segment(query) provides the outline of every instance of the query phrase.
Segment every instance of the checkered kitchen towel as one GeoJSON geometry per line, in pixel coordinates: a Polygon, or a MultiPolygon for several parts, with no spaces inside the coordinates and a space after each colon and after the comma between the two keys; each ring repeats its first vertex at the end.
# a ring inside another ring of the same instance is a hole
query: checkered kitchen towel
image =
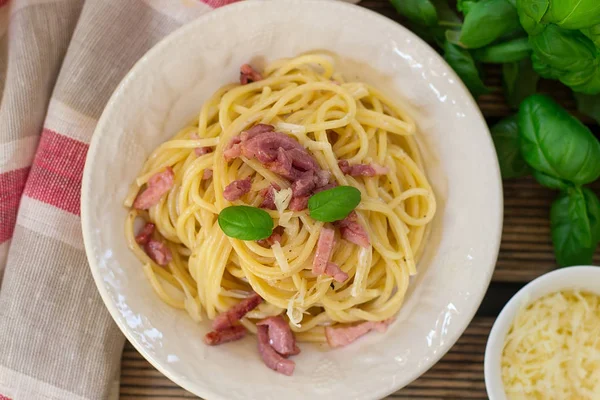
{"type": "Polygon", "coordinates": [[[137,60],[159,40],[182,25],[215,8],[239,0],[0,0],[0,200],[0,400],[75,399],[96,399],[117,398],[120,360],[124,339],[104,307],[93,282],[85,256],[80,225],[80,197],[81,181],[88,144],[106,102],[118,83],[137,60]]]}

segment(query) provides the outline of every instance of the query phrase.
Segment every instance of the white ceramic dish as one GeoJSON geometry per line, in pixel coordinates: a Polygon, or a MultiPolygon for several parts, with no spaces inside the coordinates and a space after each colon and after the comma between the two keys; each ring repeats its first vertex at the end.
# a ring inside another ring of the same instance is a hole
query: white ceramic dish
{"type": "Polygon", "coordinates": [[[521,308],[541,297],[548,294],[563,290],[582,290],[600,295],[600,267],[588,266],[578,266],[556,270],[545,274],[532,281],[515,294],[502,310],[495,322],[490,333],[486,347],[484,363],[484,373],[487,392],[490,400],[507,400],[501,374],[501,359],[505,338],[516,315],[521,308]]]}
{"type": "Polygon", "coordinates": [[[473,99],[457,76],[432,49],[402,26],[365,9],[340,2],[320,2],[308,0],[279,0],[271,2],[242,2],[216,10],[170,35],[139,61],[113,94],[98,124],[88,155],[82,188],[82,221],[86,249],[95,281],[109,311],[130,342],[161,372],[189,391],[207,399],[324,399],[332,397],[362,399],[381,398],[416,379],[446,353],[470,322],[488,286],[498,253],[502,222],[502,196],[499,169],[487,127],[473,99]],[[418,275],[413,278],[404,307],[386,334],[373,334],[344,349],[333,351],[304,344],[293,378],[278,375],[261,364],[253,337],[224,346],[209,348],[201,341],[210,324],[196,324],[184,313],[169,308],[156,297],[143,274],[141,266],[127,248],[123,230],[126,209],[121,205],[129,185],[150,152],[196,116],[204,100],[219,86],[237,80],[240,65],[250,60],[259,66],[262,59],[272,60],[318,49],[327,50],[338,59],[338,69],[350,77],[367,81],[394,95],[405,98],[413,105],[421,133],[419,139],[428,173],[438,199],[438,210],[418,275]]]}

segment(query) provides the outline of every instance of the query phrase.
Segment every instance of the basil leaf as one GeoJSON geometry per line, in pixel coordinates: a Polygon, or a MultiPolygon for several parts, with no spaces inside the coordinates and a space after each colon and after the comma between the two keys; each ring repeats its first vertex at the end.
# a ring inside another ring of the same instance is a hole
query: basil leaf
{"type": "Polygon", "coordinates": [[[560,80],[564,84],[570,87],[575,91],[590,94],[600,93],[600,65],[598,57],[598,49],[594,46],[594,42],[579,31],[563,29],[551,23],[539,34],[530,36],[530,42],[533,52],[534,69],[543,77],[560,80]]]}
{"type": "Polygon", "coordinates": [[[437,25],[441,27],[448,27],[459,28],[462,24],[462,19],[458,15],[449,5],[447,0],[431,0],[436,10],[438,20],[437,21],[437,25]]]}
{"type": "Polygon", "coordinates": [[[248,206],[231,206],[222,210],[218,217],[218,223],[224,233],[230,237],[242,240],[259,240],[267,238],[271,235],[274,227],[273,220],[267,212],[259,208],[248,206]]]}
{"type": "Polygon", "coordinates": [[[550,5],[544,17],[543,21],[550,23],[556,24],[561,27],[567,29],[582,29],[600,23],[600,6],[597,0],[549,0],[550,5]]]}
{"type": "Polygon", "coordinates": [[[583,185],[594,181],[600,177],[600,143],[587,127],[548,97],[536,94],[525,99],[521,104],[519,111],[519,124],[521,153],[528,164],[533,168],[549,176],[573,183],[577,185],[583,185]]]}
{"type": "Polygon", "coordinates": [[[490,129],[496,150],[501,173],[503,179],[507,179],[525,176],[531,173],[531,169],[520,154],[518,119],[516,115],[504,119],[499,122],[490,129]]]}
{"type": "Polygon", "coordinates": [[[531,35],[537,34],[544,30],[545,26],[541,22],[549,7],[549,0],[518,0],[516,6],[520,22],[524,29],[531,35]]]}
{"type": "Polygon", "coordinates": [[[530,43],[532,48],[536,53],[542,63],[551,65],[553,68],[564,71],[577,71],[592,68],[596,59],[596,49],[591,40],[578,31],[571,31],[562,29],[552,24],[547,26],[543,32],[537,35],[530,36],[530,43]]]}
{"type": "Polygon", "coordinates": [[[519,38],[513,40],[477,49],[472,52],[474,58],[479,61],[489,63],[497,63],[501,64],[518,61],[524,59],[529,59],[531,52],[528,38],[519,38]]]}
{"type": "Polygon", "coordinates": [[[463,47],[460,41],[461,30],[455,30],[449,29],[445,31],[445,39],[449,42],[457,46],[462,47],[463,47]]]}
{"type": "Polygon", "coordinates": [[[533,94],[537,91],[537,85],[539,80],[539,76],[533,69],[531,60],[527,58],[518,62],[506,63],[503,66],[503,84],[505,96],[507,102],[511,108],[517,109],[522,101],[527,97],[533,94]]]}
{"type": "Polygon", "coordinates": [[[324,222],[332,222],[344,219],[361,202],[361,194],[359,190],[350,186],[339,186],[315,194],[311,196],[308,202],[309,215],[316,220],[324,222]]]}
{"type": "Polygon", "coordinates": [[[475,98],[482,94],[489,93],[488,89],[484,84],[481,78],[477,67],[470,53],[466,50],[446,41],[443,46],[444,52],[444,58],[461,79],[475,98]]]}
{"type": "Polygon", "coordinates": [[[532,173],[533,177],[543,186],[550,188],[550,189],[567,190],[573,186],[569,182],[550,176],[539,171],[533,170],[532,173]]]}
{"type": "Polygon", "coordinates": [[[479,48],[491,43],[505,34],[520,28],[519,20],[516,8],[506,0],[482,0],[469,6],[463,24],[460,42],[468,48],[479,48]]]}
{"type": "Polygon", "coordinates": [[[582,188],[582,192],[585,198],[587,211],[590,222],[592,238],[592,245],[595,249],[600,241],[600,200],[594,192],[587,188],[582,188]]]}
{"type": "Polygon", "coordinates": [[[418,24],[431,27],[435,26],[437,23],[437,15],[436,10],[433,4],[430,0],[390,0],[391,3],[399,13],[411,21],[418,24]]]}
{"type": "Polygon", "coordinates": [[[477,3],[478,0],[457,0],[457,4],[456,6],[458,11],[462,12],[465,16],[468,14],[472,6],[477,3]]]}
{"type": "Polygon", "coordinates": [[[596,120],[596,122],[600,124],[600,94],[596,95],[587,95],[580,93],[573,93],[577,103],[577,109],[582,113],[596,120]]]}
{"type": "Polygon", "coordinates": [[[567,192],[562,192],[554,202],[551,209],[551,222],[552,240],[557,261],[560,266],[587,265],[592,264],[592,258],[600,237],[600,200],[588,189],[573,188],[567,192]]]}
{"type": "Polygon", "coordinates": [[[600,23],[587,28],[581,30],[582,33],[591,40],[597,48],[600,48],[600,23]]]}

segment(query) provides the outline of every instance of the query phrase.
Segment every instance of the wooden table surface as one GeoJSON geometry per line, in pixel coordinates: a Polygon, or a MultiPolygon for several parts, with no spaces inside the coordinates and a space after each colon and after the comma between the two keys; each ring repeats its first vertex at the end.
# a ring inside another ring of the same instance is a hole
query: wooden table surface
{"type": "MultiPolygon", "coordinates": [[[[433,367],[421,377],[403,389],[390,396],[389,399],[487,399],[484,382],[483,363],[485,346],[488,335],[495,318],[509,298],[526,283],[548,271],[556,268],[550,236],[549,219],[549,207],[556,193],[542,187],[529,177],[505,182],[504,187],[505,208],[503,236],[498,260],[491,284],[483,302],[471,324],[451,350],[433,367]]],[[[197,397],[174,384],[149,364],[128,342],[122,357],[121,384],[120,395],[122,400],[136,400],[143,399],[168,400],[197,397]]],[[[485,83],[492,89],[492,93],[480,97],[478,103],[487,121],[491,124],[512,112],[503,99],[500,69],[493,66],[486,70],[485,83]]],[[[597,135],[599,126],[592,125],[592,120],[577,114],[573,98],[568,90],[555,82],[542,82],[541,91],[551,94],[556,100],[584,121],[597,135]]],[[[388,0],[362,0],[361,5],[402,23],[388,0]]],[[[597,251],[593,263],[600,266],[600,251],[597,251]]],[[[600,196],[600,181],[592,187],[600,196]]]]}

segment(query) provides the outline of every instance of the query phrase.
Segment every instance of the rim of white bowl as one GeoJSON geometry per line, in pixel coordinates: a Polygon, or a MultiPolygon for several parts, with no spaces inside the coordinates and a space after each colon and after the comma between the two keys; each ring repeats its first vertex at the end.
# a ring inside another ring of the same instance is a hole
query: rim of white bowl
{"type": "Polygon", "coordinates": [[[506,335],[517,313],[523,305],[529,304],[543,296],[558,291],[580,289],[600,295],[600,266],[574,266],[563,268],[549,272],[531,281],[517,292],[504,307],[493,324],[486,346],[484,360],[484,374],[487,393],[490,400],[507,400],[501,374],[501,357],[506,335]]]}
{"type": "MultiPolygon", "coordinates": [[[[84,190],[91,184],[87,164],[93,149],[98,146],[101,137],[95,133],[102,131],[108,119],[107,111],[116,100],[125,85],[149,59],[178,37],[184,35],[205,21],[216,17],[216,14],[233,12],[262,4],[257,1],[244,1],[230,4],[206,13],[193,21],[182,26],[163,38],[142,56],[133,66],[116,87],[108,101],[95,129],[90,144],[82,181],[81,212],[83,237],[86,256],[93,253],[92,243],[88,233],[92,230],[91,222],[88,217],[89,191],[84,190]]],[[[204,386],[195,385],[174,375],[140,345],[127,326],[120,320],[118,311],[114,306],[106,289],[94,258],[87,256],[88,260],[97,288],[106,307],[117,325],[126,338],[141,355],[156,369],[179,386],[195,395],[213,400],[227,400],[204,386]]],[[[403,33],[411,36],[413,40],[430,49],[432,57],[437,57],[439,61],[447,65],[448,72],[467,95],[473,109],[484,122],[485,120],[476,102],[465,85],[454,71],[433,48],[410,30],[387,17],[376,12],[358,5],[341,1],[313,0],[276,0],[281,2],[309,4],[332,7],[345,8],[364,15],[403,33]]],[[[455,335],[446,339],[439,352],[424,363],[425,368],[421,371],[415,371],[410,377],[409,383],[415,380],[439,361],[453,346],[473,319],[486,293],[492,278],[494,268],[490,268],[483,282],[480,294],[463,313],[467,316],[465,326],[457,331],[455,335]]],[[[496,220],[500,221],[495,237],[493,260],[496,262],[499,253],[503,222],[503,191],[499,165],[496,157],[495,169],[496,181],[498,185],[498,210],[494,210],[496,220]]],[[[382,389],[372,393],[372,400],[388,396],[398,390],[399,386],[392,389],[382,389]]],[[[493,143],[488,130],[489,145],[493,148],[493,143]]]]}

